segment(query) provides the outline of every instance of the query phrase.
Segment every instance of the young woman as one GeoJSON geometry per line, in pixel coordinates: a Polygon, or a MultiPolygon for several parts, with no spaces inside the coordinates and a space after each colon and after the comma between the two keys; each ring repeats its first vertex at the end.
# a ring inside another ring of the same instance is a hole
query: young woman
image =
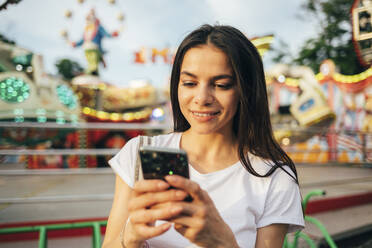
{"type": "Polygon", "coordinates": [[[154,145],[161,147],[181,148],[187,151],[190,165],[190,180],[177,176],[167,176],[166,181],[158,180],[141,180],[134,183],[135,163],[137,155],[138,138],[131,139],[124,147],[109,163],[117,174],[114,200],[103,246],[110,247],[281,247],[286,233],[302,228],[304,223],[296,170],[292,161],[274,140],[270,120],[262,61],[255,47],[239,30],[229,26],[216,26],[204,25],[191,33],[185,38],[179,47],[175,57],[171,78],[171,97],[174,121],[174,133],[154,137],[154,145]],[[193,198],[191,202],[183,200],[189,195],[193,198]]]}

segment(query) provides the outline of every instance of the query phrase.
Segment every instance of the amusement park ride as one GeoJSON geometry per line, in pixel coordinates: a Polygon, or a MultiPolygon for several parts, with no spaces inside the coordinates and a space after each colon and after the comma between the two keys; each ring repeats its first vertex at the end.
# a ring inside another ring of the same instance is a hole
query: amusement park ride
{"type": "Polygon", "coordinates": [[[273,122],[279,124],[275,134],[284,147],[290,147],[287,152],[295,162],[318,162],[322,163],[333,162],[370,163],[372,159],[372,137],[371,133],[372,129],[372,28],[371,18],[372,10],[372,1],[367,0],[363,1],[356,0],[351,8],[354,46],[361,64],[366,66],[366,71],[356,75],[343,75],[337,72],[337,68],[331,60],[325,60],[319,68],[320,72],[316,75],[308,68],[297,66],[277,65],[267,71],[268,87],[270,93],[271,109],[273,116],[273,122]]]}
{"type": "MultiPolygon", "coordinates": [[[[359,162],[372,160],[372,67],[372,37],[371,18],[372,6],[371,1],[355,1],[351,10],[352,16],[354,44],[361,63],[366,65],[366,70],[358,75],[341,75],[331,60],[324,61],[318,74],[314,74],[311,69],[302,66],[276,65],[266,72],[272,117],[275,128],[275,136],[295,162],[359,162]]],[[[93,9],[87,15],[87,22],[82,40],[74,42],[68,40],[68,31],[64,30],[60,33],[72,47],[82,46],[85,52],[88,66],[84,74],[75,77],[69,82],[45,73],[41,56],[6,42],[0,41],[0,121],[19,123],[28,122],[67,124],[75,124],[84,122],[135,123],[164,120],[169,105],[166,97],[146,81],[137,81],[127,88],[118,87],[103,81],[99,76],[99,65],[105,63],[101,40],[105,37],[116,37],[120,32],[109,33],[104,30],[93,9]]],[[[121,148],[129,138],[141,134],[144,130],[121,131],[66,129],[50,129],[40,130],[16,128],[0,128],[1,138],[0,147],[22,146],[33,149],[64,148],[121,148]]],[[[28,168],[96,167],[102,165],[95,156],[89,156],[82,162],[77,155],[47,161],[46,156],[27,156],[28,168]]],[[[252,39],[262,56],[268,49],[274,36],[271,35],[252,39]]],[[[153,51],[152,61],[159,55],[170,63],[172,56],[169,49],[153,51]]],[[[135,52],[135,63],[144,63],[143,54],[135,52]]],[[[67,11],[64,15],[69,19],[73,12],[67,11]]],[[[125,18],[121,13],[118,18],[121,22],[125,18]]]]}
{"type": "MultiPolygon", "coordinates": [[[[104,63],[101,41],[104,37],[117,37],[118,32],[108,34],[102,27],[93,9],[87,15],[87,22],[82,41],[74,42],[67,42],[74,47],[81,45],[84,49],[88,65],[85,73],[74,78],[68,83],[59,77],[47,75],[44,70],[42,56],[16,46],[12,42],[0,41],[0,120],[4,122],[14,122],[13,127],[17,127],[17,123],[34,122],[41,124],[45,123],[68,124],[72,125],[85,122],[136,123],[154,120],[158,121],[164,119],[164,106],[165,98],[161,92],[145,81],[136,81],[130,88],[117,87],[103,81],[99,76],[98,68],[100,63],[104,63]]],[[[32,128],[1,128],[1,138],[0,147],[25,147],[33,149],[84,148],[121,148],[128,139],[141,133],[142,130],[124,131],[66,129],[48,129],[36,130],[32,128]]],[[[54,156],[27,156],[27,168],[33,168],[96,167],[102,164],[98,159],[92,156],[88,156],[83,161],[76,155],[62,157],[54,156]]],[[[64,30],[63,37],[67,40],[68,34],[64,30]]]]}

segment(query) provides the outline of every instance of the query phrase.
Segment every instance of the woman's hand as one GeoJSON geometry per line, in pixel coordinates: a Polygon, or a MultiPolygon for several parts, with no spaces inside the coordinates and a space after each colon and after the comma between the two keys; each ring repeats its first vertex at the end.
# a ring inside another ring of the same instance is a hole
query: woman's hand
{"type": "Polygon", "coordinates": [[[169,189],[170,185],[162,180],[142,180],[135,183],[133,190],[133,195],[129,202],[129,220],[126,226],[124,236],[124,242],[127,247],[140,247],[143,242],[148,239],[162,234],[168,230],[172,224],[168,222],[158,226],[154,226],[154,222],[157,220],[168,220],[179,215],[182,210],[181,206],[173,205],[159,209],[151,207],[157,204],[162,204],[168,202],[181,202],[187,195],[187,193],[181,190],[175,189],[169,189]]]}
{"type": "Polygon", "coordinates": [[[174,176],[167,176],[166,181],[172,186],[188,193],[193,198],[192,202],[181,201],[157,205],[152,208],[160,209],[165,208],[169,205],[180,213],[177,217],[170,219],[171,222],[175,223],[174,228],[181,234],[193,243],[203,247],[238,247],[238,246],[233,233],[227,224],[223,220],[210,197],[206,191],[202,190],[198,184],[180,176],[172,175],[174,176]]]}

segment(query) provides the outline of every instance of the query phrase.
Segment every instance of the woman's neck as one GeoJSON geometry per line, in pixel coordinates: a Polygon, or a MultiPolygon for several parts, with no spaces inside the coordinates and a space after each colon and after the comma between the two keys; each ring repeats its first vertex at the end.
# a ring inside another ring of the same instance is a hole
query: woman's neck
{"type": "Polygon", "coordinates": [[[195,169],[201,173],[207,173],[217,171],[225,168],[235,163],[239,160],[237,149],[238,145],[237,140],[233,135],[227,135],[219,133],[207,134],[200,134],[196,133],[191,130],[186,130],[182,135],[181,142],[180,144],[182,149],[186,150],[188,154],[189,162],[195,169]]]}

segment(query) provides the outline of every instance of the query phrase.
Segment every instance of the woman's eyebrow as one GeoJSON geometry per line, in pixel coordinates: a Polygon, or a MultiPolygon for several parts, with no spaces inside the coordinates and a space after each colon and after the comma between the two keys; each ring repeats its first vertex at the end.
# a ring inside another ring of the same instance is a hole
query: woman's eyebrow
{"type": "MultiPolygon", "coordinates": [[[[218,75],[211,78],[211,81],[215,81],[221,79],[225,79],[225,78],[229,79],[233,79],[234,77],[232,75],[228,74],[220,74],[222,75],[218,75]]],[[[187,71],[183,71],[182,70],[181,75],[185,75],[195,78],[196,78],[198,77],[194,74],[187,71]]]]}
{"type": "Polygon", "coordinates": [[[222,79],[226,79],[226,78],[228,79],[232,79],[233,81],[234,77],[232,75],[226,74],[221,74],[223,75],[218,75],[211,78],[212,81],[216,81],[222,79]]]}
{"type": "Polygon", "coordinates": [[[186,71],[182,71],[181,74],[181,75],[185,75],[195,78],[197,78],[197,76],[191,73],[186,71]]]}

